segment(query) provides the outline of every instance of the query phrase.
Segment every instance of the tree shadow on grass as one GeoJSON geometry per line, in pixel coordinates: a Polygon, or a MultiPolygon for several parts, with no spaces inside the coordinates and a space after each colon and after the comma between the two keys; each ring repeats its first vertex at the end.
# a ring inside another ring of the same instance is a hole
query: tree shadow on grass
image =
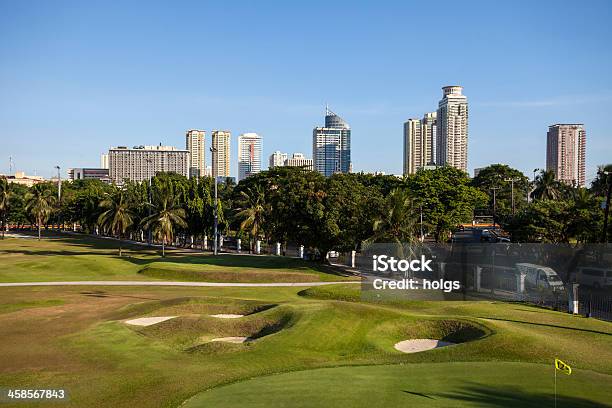
{"type": "Polygon", "coordinates": [[[147,300],[153,300],[157,301],[162,299],[156,298],[127,295],[112,294],[104,291],[98,291],[100,290],[96,291],[86,291],[80,292],[81,295],[89,297],[104,298],[114,297],[129,298],[147,300]]]}
{"type": "MultiPolygon", "coordinates": [[[[508,407],[535,408],[550,407],[554,407],[554,394],[536,393],[531,393],[516,387],[493,387],[480,384],[473,384],[463,388],[461,391],[442,393],[438,394],[438,396],[458,401],[467,402],[478,406],[502,408],[508,407]]],[[[604,408],[609,406],[586,399],[562,395],[558,395],[556,408],[604,408]]]]}

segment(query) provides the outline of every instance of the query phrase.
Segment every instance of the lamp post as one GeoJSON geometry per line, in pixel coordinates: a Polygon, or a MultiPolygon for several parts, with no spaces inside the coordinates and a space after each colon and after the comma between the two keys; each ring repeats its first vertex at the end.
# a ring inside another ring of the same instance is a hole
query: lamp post
{"type": "MultiPolygon", "coordinates": [[[[218,207],[217,202],[218,198],[217,185],[217,177],[215,173],[214,164],[217,160],[213,160],[213,166],[212,173],[214,181],[214,207],[213,211],[214,215],[214,231],[213,248],[213,252],[215,256],[218,252],[217,246],[218,238],[218,215],[217,211],[218,207]]],[[[213,156],[214,156],[217,151],[217,147],[210,147],[210,150],[213,156]]]]}
{"type": "Polygon", "coordinates": [[[495,230],[496,224],[496,190],[500,189],[500,187],[492,187],[489,189],[493,191],[493,227],[495,230]]]}
{"type": "Polygon", "coordinates": [[[610,180],[610,176],[612,173],[612,171],[604,171],[605,178],[607,186],[607,190],[605,206],[604,213],[603,237],[603,243],[607,243],[607,232],[609,216],[609,210],[611,198],[612,180],[610,180]]]}
{"type": "MultiPolygon", "coordinates": [[[[58,207],[62,206],[61,205],[61,185],[60,166],[56,164],[55,169],[57,169],[58,185],[58,207]]],[[[58,219],[59,227],[60,231],[61,229],[61,219],[58,219]]],[[[60,216],[61,218],[61,213],[60,216]]]]}
{"type": "MultiPolygon", "coordinates": [[[[148,189],[148,215],[151,216],[152,198],[152,176],[149,176],[148,181],[149,188],[148,189]]],[[[149,247],[152,243],[152,233],[150,228],[148,228],[147,235],[147,240],[149,247]]],[[[151,166],[152,160],[151,158],[147,158],[145,161],[147,162],[149,166],[151,166]]]]}

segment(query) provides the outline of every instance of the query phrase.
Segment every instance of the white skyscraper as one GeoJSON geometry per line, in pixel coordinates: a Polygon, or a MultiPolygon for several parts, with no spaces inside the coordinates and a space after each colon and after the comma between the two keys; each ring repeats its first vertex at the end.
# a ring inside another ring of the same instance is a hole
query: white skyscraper
{"type": "Polygon", "coordinates": [[[190,160],[189,177],[201,177],[205,176],[205,171],[206,167],[205,160],[206,155],[205,140],[205,131],[193,129],[186,132],[186,148],[190,154],[190,160]]]}
{"type": "Polygon", "coordinates": [[[433,165],[436,159],[435,155],[436,143],[436,111],[430,113],[426,113],[423,119],[409,119],[404,125],[404,164],[403,175],[414,174],[418,170],[426,166],[433,165]]]}
{"type": "Polygon", "coordinates": [[[172,172],[187,176],[189,167],[189,152],[186,150],[180,150],[175,147],[158,145],[159,146],[136,146],[129,148],[124,146],[112,147],[109,151],[109,177],[111,181],[119,185],[123,184],[125,180],[129,180],[139,182],[148,180],[160,172],[172,172]]]}
{"type": "Polygon", "coordinates": [[[238,182],[248,177],[253,174],[259,173],[261,170],[262,139],[263,138],[256,133],[244,133],[239,136],[238,141],[238,182]]]}
{"type": "Polygon", "coordinates": [[[272,155],[269,156],[269,168],[271,169],[275,167],[285,166],[284,165],[284,164],[288,157],[288,153],[283,153],[279,151],[275,151],[272,155]]]}
{"type": "Polygon", "coordinates": [[[442,88],[444,97],[440,100],[437,112],[436,146],[436,164],[440,166],[448,165],[467,172],[468,136],[468,106],[467,97],[463,95],[461,86],[446,86],[442,88]]]}
{"type": "Polygon", "coordinates": [[[109,157],[108,153],[104,153],[106,154],[101,154],[100,163],[100,168],[104,169],[108,169],[109,167],[109,157]]]}

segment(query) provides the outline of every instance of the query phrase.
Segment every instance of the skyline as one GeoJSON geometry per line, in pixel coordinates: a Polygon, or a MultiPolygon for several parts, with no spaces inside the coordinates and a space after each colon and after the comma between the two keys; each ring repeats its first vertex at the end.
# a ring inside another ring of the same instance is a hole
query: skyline
{"type": "MultiPolygon", "coordinates": [[[[4,2],[0,4],[0,134],[1,144],[0,173],[8,173],[8,156],[14,157],[14,169],[49,177],[54,175],[54,167],[97,167],[100,154],[117,145],[171,145],[183,148],[186,129],[228,129],[234,135],[255,131],[265,139],[263,158],[275,151],[311,152],[311,130],[318,125],[326,103],[351,125],[353,171],[402,173],[402,123],[436,107],[441,86],[461,84],[470,100],[470,118],[468,172],[495,162],[505,163],[530,175],[534,168],[546,167],[546,134],[549,126],[556,123],[584,123],[588,135],[586,176],[588,184],[599,164],[609,163],[612,151],[607,113],[612,102],[612,61],[609,51],[611,4],[595,1],[585,6],[564,2],[503,5],[489,11],[480,1],[455,7],[450,2],[436,11],[436,24],[414,20],[406,24],[406,17],[427,12],[427,5],[388,3],[374,5],[313,3],[280,7],[244,4],[225,10],[213,5],[184,3],[180,9],[158,3],[111,4],[107,7],[66,2],[26,4],[4,2]],[[424,44],[428,58],[425,64],[413,64],[415,56],[405,50],[424,44]],[[341,13],[345,17],[330,27],[319,21],[323,8],[327,14],[341,13]],[[188,21],[232,21],[228,27],[206,23],[189,26],[188,21]],[[562,19],[572,20],[572,31],[550,22],[562,19]],[[319,60],[337,56],[341,63],[319,65],[319,60]],[[461,41],[449,42],[448,35],[459,33],[461,41]],[[341,52],[327,56],[336,46],[341,52]],[[513,26],[514,19],[521,19],[521,25],[513,26]],[[133,19],[147,23],[134,26],[133,19]]],[[[236,149],[232,146],[231,176],[237,176],[236,149]]]]}

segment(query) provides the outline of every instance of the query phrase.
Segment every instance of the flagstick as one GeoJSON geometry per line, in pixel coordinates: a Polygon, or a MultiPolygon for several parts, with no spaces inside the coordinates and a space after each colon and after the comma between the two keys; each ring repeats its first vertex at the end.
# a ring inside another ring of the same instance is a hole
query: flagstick
{"type": "Polygon", "coordinates": [[[556,365],[555,363],[554,370],[554,407],[557,408],[557,389],[556,372],[557,370],[556,365]]]}

